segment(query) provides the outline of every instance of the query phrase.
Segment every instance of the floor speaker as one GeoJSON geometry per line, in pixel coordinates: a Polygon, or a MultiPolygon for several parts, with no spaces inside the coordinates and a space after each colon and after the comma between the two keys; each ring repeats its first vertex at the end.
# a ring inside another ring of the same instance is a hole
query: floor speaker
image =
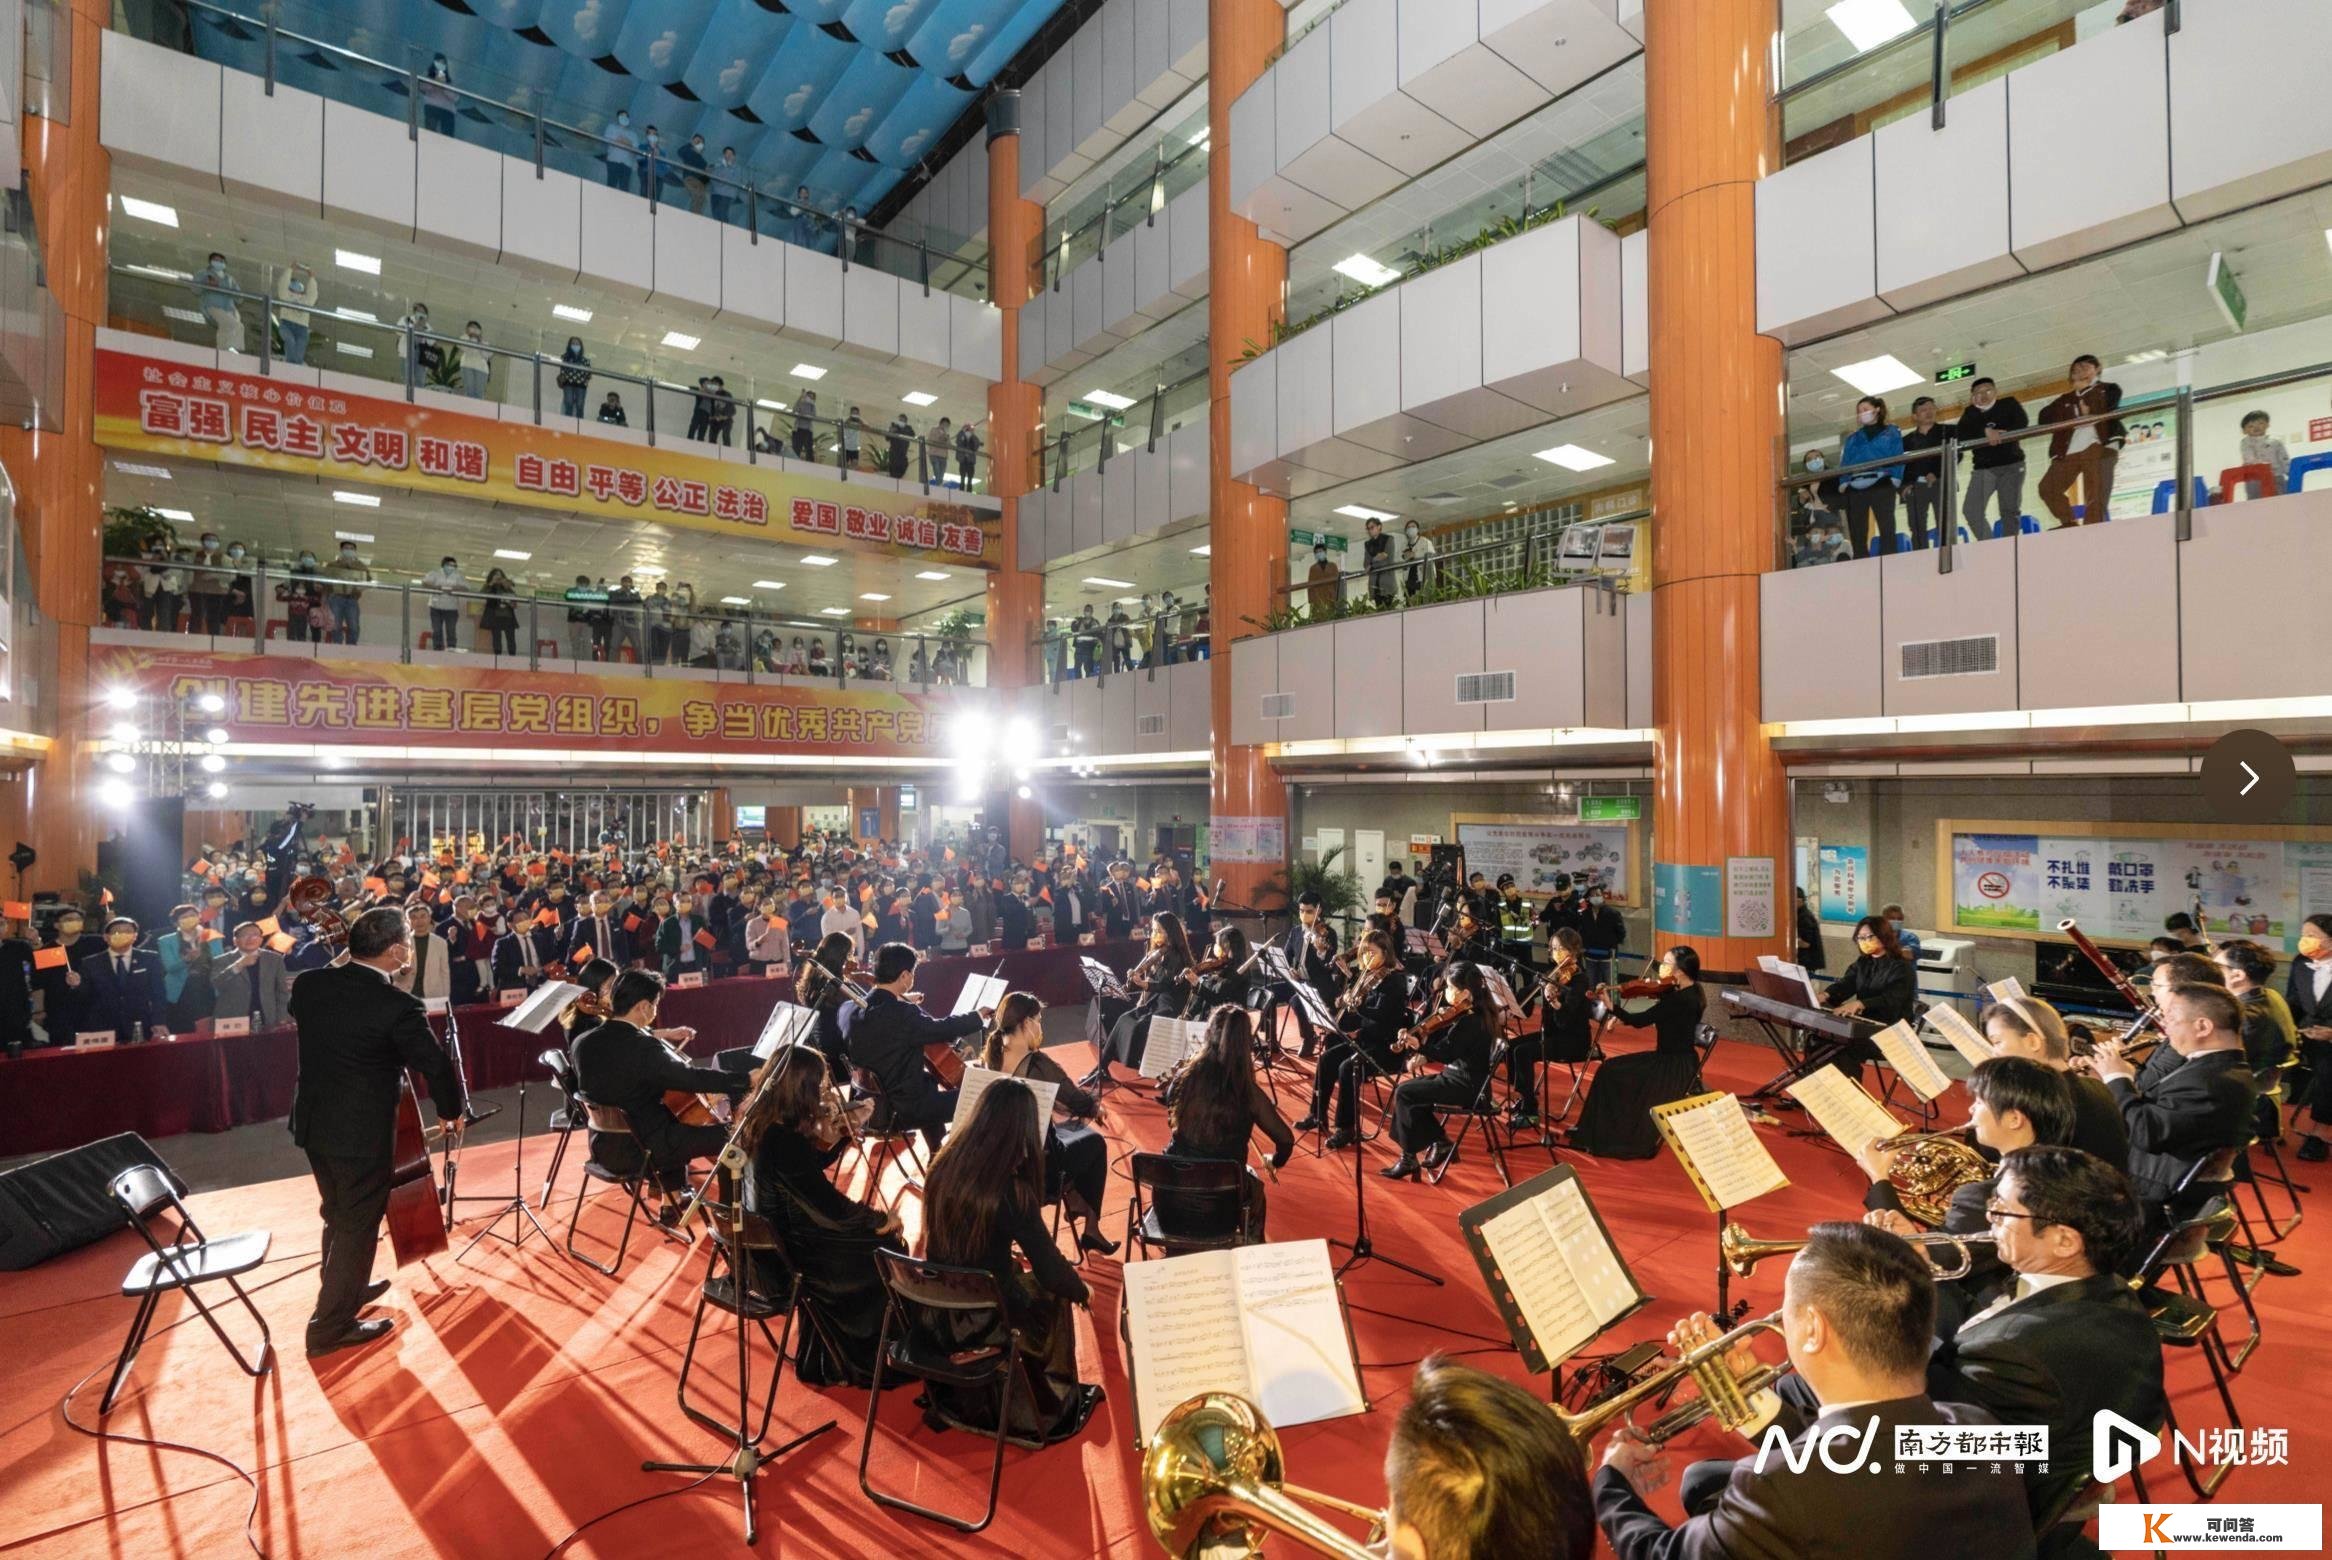
{"type": "Polygon", "coordinates": [[[19,1271],[123,1229],[124,1215],[109,1193],[110,1182],[124,1169],[147,1163],[169,1172],[162,1159],[139,1134],[125,1133],[26,1164],[0,1175],[0,1270],[19,1271]]]}

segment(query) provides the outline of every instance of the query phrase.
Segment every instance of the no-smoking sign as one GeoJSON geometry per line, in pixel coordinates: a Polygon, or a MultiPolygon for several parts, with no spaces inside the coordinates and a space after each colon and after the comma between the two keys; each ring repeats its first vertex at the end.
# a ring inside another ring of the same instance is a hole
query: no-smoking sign
{"type": "Polygon", "coordinates": [[[2004,898],[2009,894],[2011,885],[2008,875],[1997,871],[1986,871],[1978,877],[1975,884],[1977,891],[1986,898],[1998,900],[2004,898]]]}

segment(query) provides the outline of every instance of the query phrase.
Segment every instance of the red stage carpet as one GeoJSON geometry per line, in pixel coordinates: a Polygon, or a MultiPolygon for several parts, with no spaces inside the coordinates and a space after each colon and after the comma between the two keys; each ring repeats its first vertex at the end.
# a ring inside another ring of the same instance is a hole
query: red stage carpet
{"type": "MultiPolygon", "coordinates": [[[[266,1226],[276,1237],[257,1295],[284,1358],[258,1383],[240,1375],[198,1318],[149,1343],[109,1427],[204,1448],[260,1474],[256,1536],[269,1556],[539,1557],[587,1519],[686,1481],[639,1470],[642,1459],[718,1459],[722,1443],[679,1415],[673,1391],[704,1257],[638,1231],[619,1279],[602,1278],[536,1241],[519,1251],[489,1240],[458,1265],[448,1256],[398,1272],[386,1306],[401,1322],[391,1342],[309,1363],[299,1346],[314,1291],[317,1235],[312,1187],[295,1179],[201,1197],[195,1211],[215,1233],[266,1226]]],[[[12,1555],[238,1555],[250,1490],[220,1463],[187,1453],[90,1439],[65,1424],[59,1400],[87,1374],[72,1415],[89,1425],[132,1306],[113,1291],[139,1247],[127,1233],[28,1273],[0,1276],[8,1368],[0,1451],[0,1549],[12,1555]]],[[[762,1552],[796,1557],[955,1553],[1035,1557],[1148,1554],[1120,1343],[1118,1260],[1088,1262],[1095,1301],[1080,1342],[1086,1377],[1107,1387],[1107,1408],[1075,1443],[1007,1456],[1001,1513],[990,1531],[970,1538],[874,1507],[855,1483],[863,1393],[784,1386],[772,1444],[832,1417],[841,1425],[761,1477],[762,1552]]],[[[1520,1378],[1514,1352],[1457,1334],[1504,1335],[1454,1234],[1456,1211],[1499,1188],[1493,1168],[1471,1148],[1440,1188],[1381,1181],[1388,1148],[1370,1147],[1368,1208],[1378,1248],[1446,1276],[1440,1289],[1381,1264],[1363,1264],[1346,1283],[1373,1413],[1285,1432],[1290,1474],[1297,1482],[1377,1505],[1381,1454],[1413,1360],[1435,1348],[1472,1351],[1476,1363],[1520,1378]]],[[[2247,1425],[2289,1429],[2289,1466],[2239,1469],[2220,1502],[2319,1500],[2332,1439],[2316,1390],[2332,1341],[2320,1295],[2332,1266],[2332,1210],[2317,1208],[2282,1251],[2307,1274],[2267,1280],[2258,1295],[2269,1334],[2235,1385],[2247,1425]]],[[[1653,1306],[1617,1331],[1620,1342],[1650,1335],[1713,1298],[1714,1225],[1670,1157],[1642,1163],[1575,1161],[1653,1306]]],[[[986,1442],[923,1429],[909,1389],[885,1394],[871,1477],[928,1504],[976,1510],[985,1492],[986,1442]]],[[[735,1486],[725,1479],[597,1523],[568,1554],[729,1554],[740,1541],[735,1486]]],[[[1764,1134],[1794,1182],[1743,1215],[1754,1233],[1777,1236],[1859,1207],[1859,1174],[1838,1154],[1769,1129],[1764,1134]]],[[[1270,1190],[1274,1238],[1350,1235],[1351,1157],[1303,1153],[1270,1190]]],[[[2222,1422],[2199,1359],[2180,1353],[2168,1369],[2188,1429],[2222,1422]]],[[[1159,1145],[1166,1127],[1155,1103],[1121,1090],[1111,1101],[1118,1147],[1159,1145]]],[[[1728,1042],[1713,1058],[1712,1083],[1746,1090],[1772,1070],[1769,1052],[1728,1042]]],[[[477,1150],[464,1166],[465,1193],[509,1185],[511,1145],[477,1150]]],[[[1779,1303],[1779,1262],[1734,1289],[1761,1313],[1779,1303]]],[[[1708,1426],[1676,1444],[1682,1457],[1728,1453],[1741,1444],[1708,1426]]],[[[612,1243],[622,1206],[606,1195],[583,1218],[584,1233],[612,1243]]],[[[569,1169],[544,1219],[562,1232],[580,1173],[569,1169]]],[[[2187,1498],[2166,1461],[2148,1470],[2156,1500],[2187,1498]]],[[[711,1388],[729,1354],[724,1336],[698,1352],[711,1388]]],[[[526,1144],[530,1190],[547,1162],[540,1136],[526,1144]]],[[[1519,1156],[1518,1179],[1546,1167],[1544,1152],[1519,1156]]],[[[192,1311],[167,1301],[158,1327],[192,1311]]]]}

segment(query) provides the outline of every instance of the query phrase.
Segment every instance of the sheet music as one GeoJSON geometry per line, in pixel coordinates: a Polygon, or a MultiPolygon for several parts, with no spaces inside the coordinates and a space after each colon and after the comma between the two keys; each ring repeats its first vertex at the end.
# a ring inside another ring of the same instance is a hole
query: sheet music
{"type": "Polygon", "coordinates": [[[1990,983],[1984,990],[1991,1000],[1998,1002],[2013,998],[2025,998],[2027,994],[2020,981],[2013,977],[2007,977],[1990,983]]]}
{"type": "Polygon", "coordinates": [[[1009,988],[1008,983],[1000,977],[972,974],[967,977],[951,1011],[951,1016],[963,1016],[984,1008],[992,1009],[1000,1005],[1009,988]]]}
{"type": "Polygon", "coordinates": [[[1325,1240],[1314,1239],[1126,1264],[1123,1280],[1142,1438],[1149,1441],[1166,1414],[1193,1395],[1226,1390],[1249,1398],[1277,1428],[1357,1413],[1366,1410],[1325,1240]]]}
{"type": "Polygon", "coordinates": [[[1903,1131],[1901,1123],[1857,1084],[1833,1067],[1823,1067],[1787,1086],[1787,1090],[1841,1148],[1854,1155],[1875,1139],[1887,1138],[1903,1131]]]}
{"type": "Polygon", "coordinates": [[[1504,974],[1486,965],[1479,966],[1492,996],[1495,1006],[1501,1014],[1519,1014],[1520,1004],[1504,974]]]}
{"type": "Polygon", "coordinates": [[[1750,1126],[1737,1096],[1726,1094],[1690,1109],[1657,1114],[1720,1208],[1735,1208],[1788,1184],[1786,1177],[1750,1126]]]}
{"type": "MultiPolygon", "coordinates": [[[[981,1095],[994,1084],[1010,1076],[976,1065],[968,1065],[965,1070],[950,1128],[951,1133],[962,1128],[971,1118],[981,1095]]],[[[1045,1140],[1047,1127],[1051,1121],[1058,1085],[1054,1082],[1023,1078],[1018,1080],[1037,1095],[1036,1125],[1040,1152],[1045,1140]]]]}
{"type": "Polygon", "coordinates": [[[1803,988],[1807,1007],[1817,1009],[1823,1008],[1822,997],[1810,972],[1801,964],[1774,958],[1772,972],[1797,983],[1803,988]]]}
{"type": "Polygon", "coordinates": [[[1204,1021],[1159,1018],[1151,1019],[1139,1072],[1145,1078],[1156,1079],[1204,1047],[1207,1027],[1204,1021]]]}
{"type": "Polygon", "coordinates": [[[773,1009],[753,1047],[753,1053],[757,1060],[766,1061],[785,1044],[807,1041],[815,1023],[815,1011],[795,1004],[780,1002],[773,1009]]]}
{"type": "Polygon", "coordinates": [[[1910,1086],[1923,1102],[1932,1101],[1948,1090],[1950,1081],[1926,1049],[1907,1020],[1897,1022],[1878,1032],[1873,1038],[1887,1064],[1910,1086]]]}
{"type": "Polygon", "coordinates": [[[1498,1264],[1499,1272],[1546,1360],[1558,1361],[1569,1356],[1635,1303],[1637,1294],[1594,1219],[1580,1185],[1574,1180],[1562,1183],[1543,1196],[1507,1208],[1481,1226],[1481,1232],[1498,1264]]]}
{"type": "Polygon", "coordinates": [[[539,988],[501,1021],[505,1026],[531,1033],[541,1033],[574,1003],[586,994],[581,986],[565,981],[552,981],[539,988]]]}
{"type": "Polygon", "coordinates": [[[1991,1059],[1995,1053],[1994,1048],[1976,1028],[1953,1007],[1939,1003],[1927,1009],[1926,1020],[1972,1067],[1991,1059]]]}
{"type": "Polygon", "coordinates": [[[1127,995],[1124,985],[1116,972],[1103,962],[1090,956],[1080,955],[1080,967],[1091,991],[1096,995],[1127,995]]]}

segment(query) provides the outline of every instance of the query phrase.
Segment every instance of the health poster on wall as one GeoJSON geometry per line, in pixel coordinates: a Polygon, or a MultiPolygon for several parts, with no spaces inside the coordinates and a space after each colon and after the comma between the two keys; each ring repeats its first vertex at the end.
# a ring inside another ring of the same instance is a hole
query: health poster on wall
{"type": "Polygon", "coordinates": [[[1868,847],[1863,846],[1823,845],[1818,848],[1818,883],[1817,890],[1819,919],[1827,923],[1854,923],[1868,914],[1870,868],[1868,847]]]}
{"type": "Polygon", "coordinates": [[[1558,877],[1568,875],[1576,886],[1600,887],[1614,904],[1634,903],[1629,868],[1629,826],[1517,823],[1471,823],[1460,820],[1456,825],[1457,839],[1465,854],[1467,872],[1481,872],[1492,882],[1509,873],[1527,897],[1542,897],[1553,892],[1558,877]]]}
{"type": "Polygon", "coordinates": [[[1970,834],[1953,837],[1953,924],[1963,929],[2037,931],[2039,924],[2039,837],[2026,835],[1970,834]]]}
{"type": "Polygon", "coordinates": [[[1726,936],[1742,938],[1764,938],[1774,935],[1778,908],[1774,857],[1728,856],[1725,869],[1726,936]]]}
{"type": "Polygon", "coordinates": [[[2320,904],[2332,909],[2332,840],[2285,840],[2104,833],[1951,832],[1951,926],[1961,931],[2055,936],[2060,923],[2071,918],[2095,938],[2138,943],[2159,934],[2168,915],[2200,909],[2208,933],[2249,938],[2288,951],[2295,943],[2299,916],[2320,904]]]}
{"type": "Polygon", "coordinates": [[[1655,929],[1661,932],[1696,938],[1722,936],[1725,924],[1722,874],[1718,867],[1654,862],[1655,929]]]}

